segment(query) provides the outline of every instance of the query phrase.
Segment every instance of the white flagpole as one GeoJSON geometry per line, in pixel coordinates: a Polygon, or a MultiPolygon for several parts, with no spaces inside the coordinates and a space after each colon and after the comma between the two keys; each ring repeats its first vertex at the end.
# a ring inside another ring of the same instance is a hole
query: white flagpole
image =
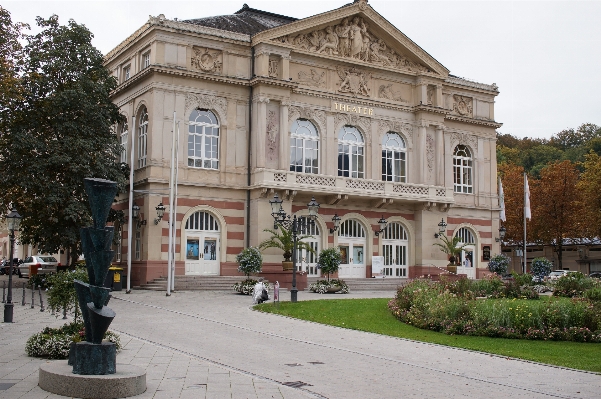
{"type": "Polygon", "coordinates": [[[531,218],[530,201],[530,197],[529,186],[526,172],[524,172],[524,218],[523,222],[524,226],[524,233],[523,254],[524,258],[523,259],[523,273],[526,273],[527,269],[527,253],[526,242],[527,238],[526,223],[526,219],[530,220],[531,218]]]}
{"type": "Polygon", "coordinates": [[[168,251],[168,264],[167,289],[166,296],[171,296],[171,280],[172,276],[171,274],[172,254],[171,250],[172,242],[173,220],[173,216],[174,214],[173,210],[174,206],[173,199],[174,166],[175,150],[175,138],[176,134],[175,127],[176,113],[174,110],[173,117],[172,144],[171,159],[171,164],[169,190],[169,229],[168,236],[169,234],[168,251]]]}
{"type": "Polygon", "coordinates": [[[172,249],[171,247],[172,255],[172,290],[175,291],[175,253],[177,232],[176,219],[177,210],[178,188],[179,159],[179,141],[180,133],[179,129],[180,123],[177,121],[176,151],[175,152],[175,169],[174,192],[174,199],[173,228],[172,249]]]}
{"type": "Polygon", "coordinates": [[[127,280],[126,293],[131,293],[131,271],[132,267],[131,263],[132,259],[132,246],[133,224],[132,209],[133,205],[134,185],[134,157],[135,135],[135,114],[132,118],[132,127],[130,131],[131,140],[130,155],[129,197],[128,218],[128,236],[127,241],[128,245],[127,260],[127,280]]]}
{"type": "Polygon", "coordinates": [[[499,196],[500,214],[500,218],[504,223],[506,220],[506,216],[504,198],[504,193],[502,184],[501,177],[498,178],[499,190],[499,196]]]}

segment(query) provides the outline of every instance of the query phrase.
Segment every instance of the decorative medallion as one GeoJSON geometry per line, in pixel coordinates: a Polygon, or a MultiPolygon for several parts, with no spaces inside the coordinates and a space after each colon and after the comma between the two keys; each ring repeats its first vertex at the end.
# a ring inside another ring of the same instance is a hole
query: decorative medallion
{"type": "Polygon", "coordinates": [[[192,67],[193,67],[204,72],[217,73],[221,73],[222,65],[222,51],[213,50],[206,48],[202,48],[194,47],[193,50],[194,54],[191,59],[192,67]]]}
{"type": "Polygon", "coordinates": [[[473,108],[472,106],[473,100],[472,98],[454,94],[453,97],[454,99],[453,110],[462,116],[466,116],[471,117],[473,112],[473,108]]]}

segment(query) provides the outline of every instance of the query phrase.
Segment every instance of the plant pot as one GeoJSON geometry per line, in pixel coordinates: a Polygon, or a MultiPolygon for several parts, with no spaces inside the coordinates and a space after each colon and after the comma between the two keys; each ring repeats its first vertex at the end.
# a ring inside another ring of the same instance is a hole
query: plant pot
{"type": "Polygon", "coordinates": [[[341,286],[330,286],[332,287],[328,287],[327,290],[328,293],[334,293],[339,291],[343,289],[342,288],[341,286]]]}
{"type": "Polygon", "coordinates": [[[282,264],[283,270],[286,271],[292,271],[293,267],[293,262],[291,261],[283,261],[282,264]]]}
{"type": "Polygon", "coordinates": [[[451,273],[456,274],[457,272],[457,265],[454,265],[451,264],[447,265],[447,271],[451,273]]]}

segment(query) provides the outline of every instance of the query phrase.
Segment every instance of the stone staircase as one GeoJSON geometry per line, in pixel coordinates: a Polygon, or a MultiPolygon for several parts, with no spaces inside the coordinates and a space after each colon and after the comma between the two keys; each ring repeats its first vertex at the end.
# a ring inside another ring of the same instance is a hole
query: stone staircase
{"type": "MultiPolygon", "coordinates": [[[[233,276],[175,276],[175,291],[188,291],[197,290],[220,291],[232,291],[232,284],[242,281],[245,277],[233,276]]],[[[388,278],[364,279],[344,279],[351,291],[393,291],[408,281],[407,279],[388,278]]],[[[145,290],[167,291],[167,277],[162,277],[156,279],[151,282],[134,288],[145,290]]],[[[309,285],[321,278],[309,277],[308,282],[309,285]]]]}

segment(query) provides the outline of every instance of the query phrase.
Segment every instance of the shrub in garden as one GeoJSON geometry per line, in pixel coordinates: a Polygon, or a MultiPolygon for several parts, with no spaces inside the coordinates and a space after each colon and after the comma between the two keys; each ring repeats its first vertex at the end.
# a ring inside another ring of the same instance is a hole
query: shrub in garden
{"type": "Polygon", "coordinates": [[[89,279],[86,268],[76,268],[78,269],[58,272],[47,277],[48,291],[48,307],[55,312],[65,311],[74,312],[74,321],[77,322],[80,312],[78,300],[74,285],[74,280],[79,280],[87,283],[89,279]]]}
{"type": "Polygon", "coordinates": [[[327,248],[320,251],[317,263],[317,267],[322,270],[320,272],[327,274],[327,280],[330,281],[330,275],[338,271],[341,260],[341,253],[338,247],[333,247],[331,248],[327,248]]]}
{"type": "Polygon", "coordinates": [[[521,274],[513,272],[512,275],[513,279],[521,286],[528,286],[533,285],[533,275],[528,273],[521,274]]]}
{"type": "Polygon", "coordinates": [[[244,273],[248,280],[251,273],[257,273],[261,272],[262,268],[262,255],[257,247],[249,247],[242,250],[236,257],[236,262],[239,264],[238,271],[244,273]]]}
{"type": "Polygon", "coordinates": [[[340,287],[340,293],[344,294],[349,293],[349,288],[347,284],[343,280],[337,279],[332,279],[330,280],[319,280],[314,283],[310,284],[309,289],[312,292],[323,294],[327,292],[329,288],[340,287]]]}
{"type": "MultiPolygon", "coordinates": [[[[53,328],[47,327],[39,333],[35,334],[29,338],[26,344],[25,350],[28,356],[35,357],[44,357],[52,359],[64,359],[68,358],[70,346],[72,342],[79,342],[85,339],[85,328],[82,322],[75,322],[66,324],[59,328],[53,328]]],[[[111,331],[106,331],[104,338],[106,340],[115,343],[118,352],[122,349],[119,335],[111,331]]]]}
{"type": "Polygon", "coordinates": [[[491,258],[488,264],[488,268],[490,271],[499,275],[503,275],[506,274],[510,260],[507,256],[501,253],[502,254],[495,255],[491,258]]]}
{"type": "Polygon", "coordinates": [[[601,302],[601,287],[593,287],[593,288],[586,290],[583,295],[586,299],[597,302],[601,302]]]}
{"type": "Polygon", "coordinates": [[[591,278],[587,277],[583,274],[579,272],[575,272],[573,273],[569,273],[561,277],[554,282],[554,291],[553,295],[567,297],[582,297],[585,291],[594,287],[598,284],[591,278]]]}
{"type": "Polygon", "coordinates": [[[48,278],[55,273],[49,273],[47,274],[39,274],[31,275],[28,280],[27,285],[28,288],[33,289],[37,289],[37,287],[41,287],[42,290],[46,290],[48,287],[48,278]]]}
{"type": "MultiPolygon", "coordinates": [[[[241,282],[236,283],[232,285],[232,289],[236,292],[246,295],[252,295],[254,291],[254,288],[258,281],[258,280],[250,278],[247,279],[241,282]]],[[[265,280],[264,283],[265,287],[269,292],[269,285],[265,280]]]]}
{"type": "Polygon", "coordinates": [[[543,257],[533,258],[530,269],[533,276],[537,277],[540,282],[542,279],[550,274],[552,269],[553,264],[547,259],[543,257]]]}

